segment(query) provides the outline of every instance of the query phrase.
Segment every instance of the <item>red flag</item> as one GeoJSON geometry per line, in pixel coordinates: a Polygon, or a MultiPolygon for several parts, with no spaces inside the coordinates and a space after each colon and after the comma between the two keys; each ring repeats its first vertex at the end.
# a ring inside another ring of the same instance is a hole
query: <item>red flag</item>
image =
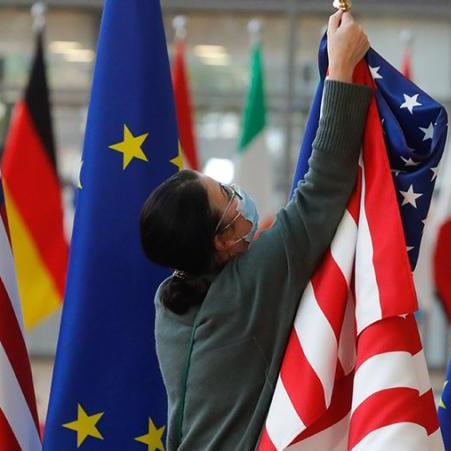
{"type": "Polygon", "coordinates": [[[177,119],[180,141],[184,158],[190,169],[199,170],[200,168],[194,134],[194,126],[191,100],[185,62],[185,46],[183,41],[179,39],[175,41],[175,54],[173,64],[173,79],[174,91],[177,114],[177,119]]]}
{"type": "Polygon", "coordinates": [[[411,49],[407,48],[404,54],[403,58],[401,71],[404,76],[409,80],[412,80],[412,60],[411,49]]]}
{"type": "Polygon", "coordinates": [[[450,263],[451,245],[451,217],[441,226],[439,232],[434,255],[434,270],[435,284],[437,288],[437,291],[449,321],[451,322],[451,267],[450,263]]]}
{"type": "Polygon", "coordinates": [[[42,34],[37,34],[37,48],[29,81],[24,98],[18,102],[15,108],[1,164],[5,193],[6,206],[20,294],[26,328],[31,327],[60,307],[63,298],[68,256],[68,245],[64,234],[62,198],[56,167],[56,162],[42,44],[42,34]]]}

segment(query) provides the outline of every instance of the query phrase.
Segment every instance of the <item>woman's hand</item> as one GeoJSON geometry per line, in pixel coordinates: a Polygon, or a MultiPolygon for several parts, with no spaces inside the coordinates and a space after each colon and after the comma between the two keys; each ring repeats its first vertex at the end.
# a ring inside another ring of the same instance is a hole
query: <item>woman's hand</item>
{"type": "Polygon", "coordinates": [[[330,17],[328,28],[328,41],[329,71],[328,78],[334,80],[351,83],[355,67],[365,55],[369,48],[369,42],[367,37],[361,26],[356,22],[351,13],[347,12],[339,11],[330,17]]]}

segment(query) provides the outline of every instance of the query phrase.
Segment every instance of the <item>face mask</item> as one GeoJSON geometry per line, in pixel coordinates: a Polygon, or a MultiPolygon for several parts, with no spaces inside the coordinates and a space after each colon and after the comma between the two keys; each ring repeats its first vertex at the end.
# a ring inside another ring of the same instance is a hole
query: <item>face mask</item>
{"type": "Polygon", "coordinates": [[[234,186],[235,190],[239,193],[240,196],[237,209],[241,216],[252,224],[252,228],[250,232],[236,241],[244,240],[250,244],[253,240],[258,228],[259,215],[254,200],[243,190],[239,186],[234,186]]]}

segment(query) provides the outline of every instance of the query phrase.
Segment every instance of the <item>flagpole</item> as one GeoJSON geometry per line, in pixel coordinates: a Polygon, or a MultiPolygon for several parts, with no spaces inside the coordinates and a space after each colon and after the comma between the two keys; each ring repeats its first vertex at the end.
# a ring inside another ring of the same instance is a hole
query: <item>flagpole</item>
{"type": "Polygon", "coordinates": [[[405,29],[400,32],[399,36],[400,40],[403,45],[404,49],[404,55],[403,68],[402,66],[403,73],[407,78],[412,79],[412,75],[410,72],[412,67],[404,67],[405,65],[410,66],[412,61],[411,60],[412,51],[413,47],[414,39],[414,34],[409,29],[405,29]],[[408,70],[408,74],[404,73],[408,70]],[[407,61],[405,60],[407,54],[407,61]]]}
{"type": "Polygon", "coordinates": [[[251,20],[250,20],[248,24],[248,29],[250,36],[250,41],[251,47],[255,46],[257,44],[261,41],[261,35],[263,27],[263,21],[260,19],[255,18],[251,20]]]}
{"type": "Polygon", "coordinates": [[[291,159],[293,144],[293,121],[295,90],[296,52],[298,45],[297,39],[298,37],[298,17],[296,11],[296,0],[287,0],[286,15],[288,34],[287,52],[286,79],[285,137],[285,150],[284,155],[285,159],[283,179],[280,184],[285,188],[284,190],[287,197],[290,195],[291,181],[293,173],[291,159]]]}
{"type": "Polygon", "coordinates": [[[407,29],[405,29],[400,32],[400,38],[401,42],[405,45],[406,48],[410,49],[413,43],[414,37],[413,38],[413,33],[409,30],[407,29]]]}
{"type": "Polygon", "coordinates": [[[187,31],[186,27],[187,21],[186,17],[182,15],[177,15],[173,20],[172,24],[175,31],[175,40],[178,40],[185,41],[186,35],[187,35],[187,31]]]}
{"type": "Polygon", "coordinates": [[[44,2],[37,2],[32,5],[30,9],[31,13],[33,17],[33,29],[35,33],[39,32],[43,30],[45,26],[45,16],[47,9],[47,7],[44,2]]]}
{"type": "Polygon", "coordinates": [[[414,35],[411,30],[407,29],[405,29],[400,32],[399,36],[400,40],[404,47],[404,51],[407,52],[412,52],[413,45],[414,41],[414,35]]]}

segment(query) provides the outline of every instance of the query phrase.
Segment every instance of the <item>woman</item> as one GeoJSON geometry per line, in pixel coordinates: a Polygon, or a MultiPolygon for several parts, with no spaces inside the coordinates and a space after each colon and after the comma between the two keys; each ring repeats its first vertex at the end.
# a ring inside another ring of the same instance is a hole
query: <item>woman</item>
{"type": "Polygon", "coordinates": [[[169,416],[167,450],[199,451],[252,450],[256,448],[272,396],[291,325],[303,290],[332,239],[355,183],[360,146],[371,93],[370,88],[351,84],[353,70],[369,48],[367,37],[349,13],[337,12],[329,20],[329,75],[325,85],[323,114],[314,144],[309,173],[299,185],[292,201],[280,211],[272,228],[252,243],[258,220],[255,207],[249,196],[238,188],[221,184],[208,177],[192,171],[182,171],[158,187],[145,203],[141,216],[141,236],[144,249],[149,259],[159,264],[176,269],[172,277],[163,282],[156,295],[156,340],[158,357],[168,396],[169,416]]]}

